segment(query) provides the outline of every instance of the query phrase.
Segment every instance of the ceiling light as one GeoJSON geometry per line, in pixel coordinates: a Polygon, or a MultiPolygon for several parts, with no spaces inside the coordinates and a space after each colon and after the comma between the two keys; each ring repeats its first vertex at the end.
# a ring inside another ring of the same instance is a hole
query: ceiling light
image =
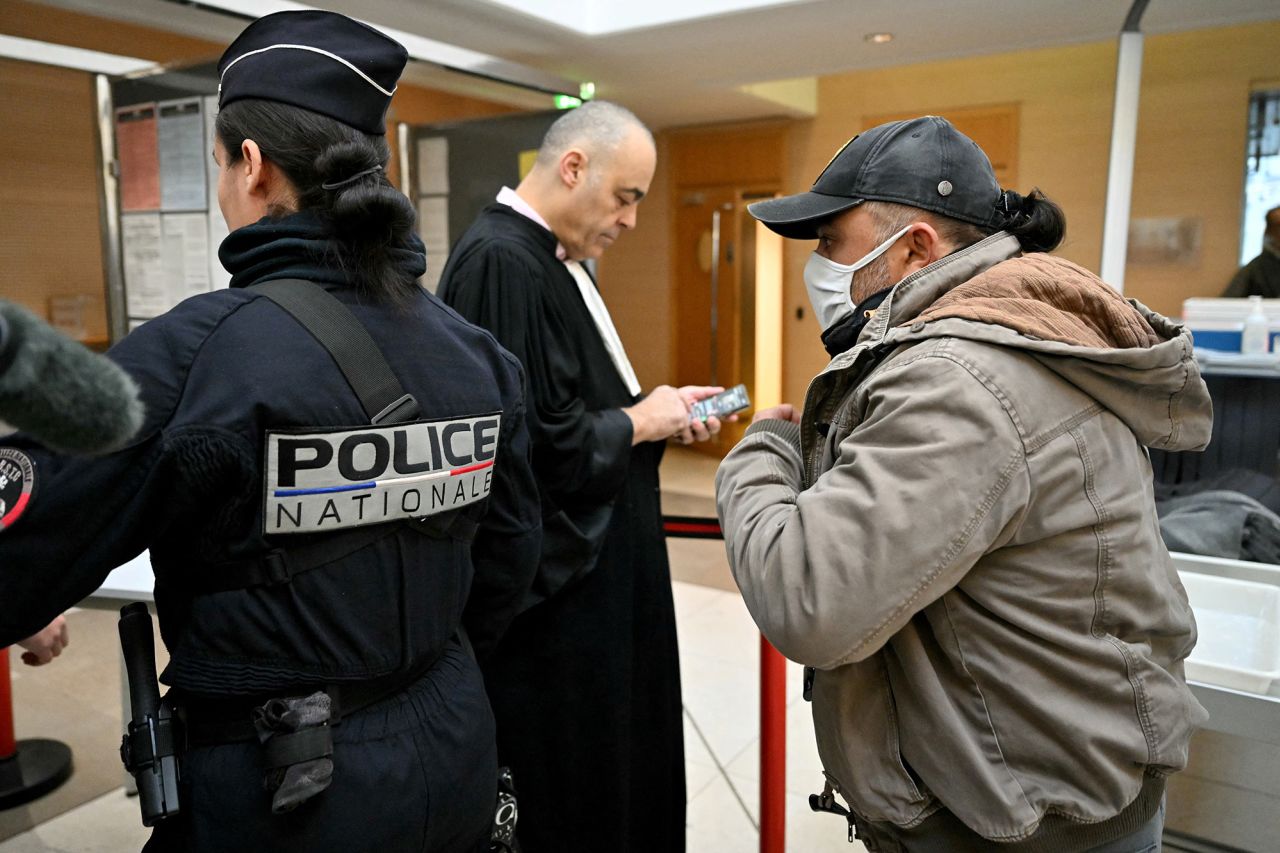
{"type": "Polygon", "coordinates": [[[875,33],[870,33],[864,36],[865,41],[875,44],[883,44],[891,42],[894,38],[894,34],[887,32],[879,32],[875,33]]]}

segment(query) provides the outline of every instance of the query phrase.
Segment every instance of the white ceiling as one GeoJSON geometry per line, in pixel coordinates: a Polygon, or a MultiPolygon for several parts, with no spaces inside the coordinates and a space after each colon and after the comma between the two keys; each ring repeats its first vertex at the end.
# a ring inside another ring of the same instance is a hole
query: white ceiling
{"type": "MultiPolygon", "coordinates": [[[[623,102],[655,128],[777,115],[783,110],[776,104],[739,91],[740,86],[768,81],[1064,44],[1115,39],[1123,24],[1131,0],[316,0],[315,5],[511,61],[572,80],[596,82],[597,96],[623,102]],[[896,35],[890,44],[870,44],[863,36],[884,30],[896,35]],[[671,24],[651,23],[663,9],[686,17],[671,24]],[[538,15],[552,17],[598,35],[581,32],[538,15]],[[731,5],[754,7],[725,11],[731,5]]],[[[243,21],[161,0],[39,0],[46,3],[226,42],[243,27],[243,21]]],[[[1159,33],[1280,19],[1278,0],[1151,0],[1141,26],[1145,33],[1159,33]]],[[[418,66],[407,75],[413,81],[532,106],[548,104],[545,95],[521,95],[485,81],[418,66]]]]}
{"type": "Polygon", "coordinates": [[[97,74],[114,75],[125,75],[153,67],[154,63],[132,57],[64,46],[52,46],[45,42],[0,34],[0,58],[39,63],[86,71],[97,74]]]}
{"type": "Polygon", "coordinates": [[[596,36],[613,34],[631,30],[667,25],[761,8],[809,1],[805,0],[648,0],[642,3],[626,3],[607,0],[489,0],[487,1],[573,31],[580,35],[596,36]]]}

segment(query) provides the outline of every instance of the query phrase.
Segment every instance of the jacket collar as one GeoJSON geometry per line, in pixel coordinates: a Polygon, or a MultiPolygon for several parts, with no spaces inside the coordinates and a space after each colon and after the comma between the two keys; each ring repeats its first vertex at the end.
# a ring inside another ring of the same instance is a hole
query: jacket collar
{"type": "Polygon", "coordinates": [[[1184,327],[1159,315],[1131,299],[1130,303],[1159,339],[1153,345],[1121,348],[1084,346],[1027,336],[1005,326],[959,318],[945,318],[926,323],[918,319],[927,308],[948,292],[989,269],[1022,253],[1017,238],[1002,231],[936,262],[896,284],[852,348],[836,357],[811,383],[806,394],[801,439],[805,449],[806,483],[817,475],[811,450],[818,440],[810,425],[829,418],[846,390],[878,362],[878,356],[899,345],[934,337],[961,338],[1020,350],[1115,413],[1145,445],[1165,449],[1202,449],[1209,439],[1212,424],[1211,403],[1194,357],[1190,335],[1184,327]]]}
{"type": "Polygon", "coordinates": [[[911,321],[943,294],[996,264],[1022,253],[1017,238],[1006,232],[998,232],[977,243],[946,256],[905,278],[891,289],[859,336],[856,344],[832,359],[823,371],[810,382],[805,398],[801,428],[801,439],[806,485],[812,484],[817,475],[816,460],[813,450],[819,440],[816,423],[831,414],[825,408],[833,396],[839,398],[838,388],[846,386],[860,370],[875,362],[875,356],[894,329],[911,321]]]}
{"type": "MultiPolygon", "coordinates": [[[[231,232],[219,246],[218,255],[223,266],[231,275],[230,287],[234,288],[247,287],[262,281],[286,278],[295,278],[326,284],[345,285],[358,283],[349,272],[348,246],[334,235],[332,225],[316,211],[307,210],[280,217],[269,216],[231,232]]],[[[426,270],[425,248],[416,234],[401,243],[388,247],[386,252],[406,279],[418,279],[426,270]]]]}
{"type": "Polygon", "coordinates": [[[882,341],[891,329],[913,320],[945,293],[1001,262],[1021,254],[1021,246],[1017,238],[1006,232],[1001,231],[944,257],[905,278],[891,289],[889,296],[877,311],[862,334],[862,339],[877,342],[882,341]]]}

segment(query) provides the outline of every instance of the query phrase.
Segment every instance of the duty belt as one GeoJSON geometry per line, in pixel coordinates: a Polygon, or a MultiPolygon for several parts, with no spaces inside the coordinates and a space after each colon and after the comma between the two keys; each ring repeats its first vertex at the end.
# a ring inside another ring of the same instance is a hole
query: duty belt
{"type": "MultiPolygon", "coordinates": [[[[173,701],[184,724],[186,748],[242,742],[259,742],[263,748],[264,788],[272,794],[271,811],[277,814],[288,812],[328,789],[334,769],[333,727],[352,714],[399,693],[426,675],[444,654],[428,661],[366,681],[333,683],[321,689],[304,686],[253,696],[218,698],[172,691],[165,701],[173,701]]],[[[465,633],[459,627],[456,639],[468,655],[475,658],[465,633]]]]}
{"type": "Polygon", "coordinates": [[[253,720],[253,710],[276,698],[305,695],[320,690],[328,694],[331,702],[330,725],[338,725],[343,718],[401,692],[417,681],[433,668],[440,658],[436,658],[405,671],[396,671],[367,681],[330,683],[322,686],[314,685],[278,690],[250,696],[222,698],[188,693],[178,690],[170,691],[185,723],[187,746],[194,747],[259,740],[253,720]]]}

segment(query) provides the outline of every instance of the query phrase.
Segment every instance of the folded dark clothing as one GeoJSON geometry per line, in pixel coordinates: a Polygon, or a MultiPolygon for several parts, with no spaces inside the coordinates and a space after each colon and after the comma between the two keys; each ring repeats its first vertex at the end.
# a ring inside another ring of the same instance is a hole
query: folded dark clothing
{"type": "Polygon", "coordinates": [[[1280,514],[1280,479],[1251,469],[1237,468],[1223,471],[1210,477],[1171,484],[1156,482],[1154,486],[1156,501],[1160,502],[1170,498],[1179,497],[1210,491],[1232,491],[1251,497],[1273,513],[1280,514]]]}
{"type": "MultiPolygon", "coordinates": [[[[317,755],[311,758],[268,770],[264,779],[264,787],[273,795],[272,812],[278,814],[287,812],[322,792],[331,784],[333,769],[332,758],[328,755],[317,755]]],[[[260,740],[264,745],[273,738],[328,724],[330,720],[331,702],[329,695],[321,690],[305,697],[273,699],[254,711],[254,725],[260,740]]]]}
{"type": "Polygon", "coordinates": [[[1219,490],[1199,493],[1156,501],[1161,532],[1167,547],[1174,551],[1267,563],[1280,564],[1280,517],[1253,498],[1238,492],[1219,490]]]}

